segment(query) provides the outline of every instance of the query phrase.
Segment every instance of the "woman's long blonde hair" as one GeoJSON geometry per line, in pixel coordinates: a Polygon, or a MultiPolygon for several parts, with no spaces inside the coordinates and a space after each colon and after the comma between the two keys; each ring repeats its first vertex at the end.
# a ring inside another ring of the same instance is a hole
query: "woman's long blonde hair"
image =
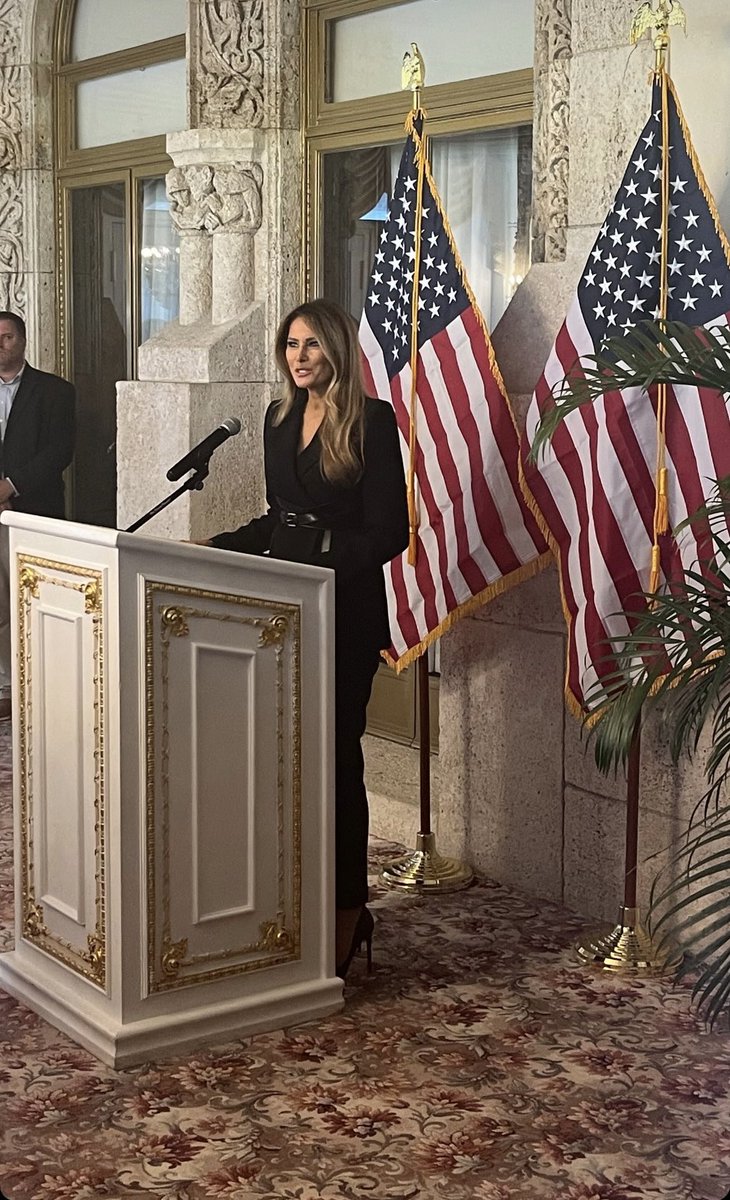
{"type": "Polygon", "coordinates": [[[298,306],[283,320],[277,332],[275,346],[276,361],[284,379],[286,392],[274,417],[275,425],[282,422],[291,409],[298,389],[290,373],[286,357],[286,348],[291,324],[299,317],[308,324],[319,341],[323,353],[332,368],[333,376],[324,398],[325,412],[319,431],[321,451],[321,470],[327,480],[334,483],[350,484],[356,482],[362,472],[362,442],[365,396],[361,365],[361,354],[355,320],[338,305],[325,299],[316,299],[298,306]]]}

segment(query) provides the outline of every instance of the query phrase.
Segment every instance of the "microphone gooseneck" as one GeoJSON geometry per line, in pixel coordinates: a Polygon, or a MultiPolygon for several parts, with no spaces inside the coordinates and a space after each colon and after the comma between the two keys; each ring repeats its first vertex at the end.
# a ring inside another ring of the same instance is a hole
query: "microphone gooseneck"
{"type": "Polygon", "coordinates": [[[215,449],[230,437],[239,434],[241,427],[241,421],[236,418],[230,418],[223,421],[221,425],[195,446],[167,471],[167,479],[172,482],[177,480],[188,471],[196,470],[207,463],[215,449]]]}

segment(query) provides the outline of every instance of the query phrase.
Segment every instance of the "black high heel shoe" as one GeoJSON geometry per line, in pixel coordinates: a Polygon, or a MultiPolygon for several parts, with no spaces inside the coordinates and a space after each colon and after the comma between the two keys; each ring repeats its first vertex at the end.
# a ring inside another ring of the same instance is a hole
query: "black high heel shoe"
{"type": "Polygon", "coordinates": [[[364,941],[367,949],[367,965],[368,973],[372,973],[372,940],[375,922],[373,916],[366,906],[363,906],[357,920],[350,949],[346,958],[343,963],[337,965],[336,970],[337,976],[344,980],[354,956],[362,947],[364,941]]]}

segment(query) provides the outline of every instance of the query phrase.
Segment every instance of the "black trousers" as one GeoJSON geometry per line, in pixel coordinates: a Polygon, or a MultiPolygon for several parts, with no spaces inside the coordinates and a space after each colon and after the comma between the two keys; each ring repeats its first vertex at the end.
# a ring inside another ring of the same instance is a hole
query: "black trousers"
{"type": "Polygon", "coordinates": [[[336,644],[335,688],[335,772],[336,904],[338,908],[356,908],[366,903],[368,897],[367,858],[369,815],[364,776],[364,760],[361,741],[366,725],[366,711],[374,677],[380,660],[380,651],[363,642],[356,623],[350,623],[346,633],[338,621],[336,644]]]}

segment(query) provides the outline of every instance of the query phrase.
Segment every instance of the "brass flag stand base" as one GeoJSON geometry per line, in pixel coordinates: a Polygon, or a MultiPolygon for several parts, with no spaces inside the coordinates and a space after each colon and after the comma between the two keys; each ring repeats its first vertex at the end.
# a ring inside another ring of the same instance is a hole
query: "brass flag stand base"
{"type": "Polygon", "coordinates": [[[650,935],[640,921],[637,903],[637,878],[641,725],[637,719],[627,763],[627,799],[624,888],[624,903],[620,906],[618,924],[609,932],[602,936],[598,935],[575,947],[581,961],[610,972],[632,975],[659,975],[667,973],[678,967],[683,955],[667,940],[661,947],[654,943],[650,935]]]}
{"type": "Polygon", "coordinates": [[[435,836],[431,830],[430,801],[430,722],[428,665],[426,653],[422,653],[417,660],[419,709],[420,829],[416,836],[416,850],[390,862],[381,869],[380,879],[387,887],[405,892],[436,894],[460,890],[469,886],[474,878],[471,868],[457,860],[442,857],[436,849],[435,836]]]}
{"type": "Polygon", "coordinates": [[[619,921],[612,931],[575,946],[577,953],[582,962],[612,973],[634,975],[662,975],[676,970],[682,959],[682,953],[670,943],[658,948],[640,921],[638,908],[621,905],[619,909],[619,921]]]}
{"type": "Polygon", "coordinates": [[[380,880],[390,888],[407,892],[426,892],[434,894],[459,890],[469,886],[474,879],[472,869],[457,860],[444,857],[436,850],[434,833],[417,833],[415,851],[388,863],[381,871],[380,880]]]}

